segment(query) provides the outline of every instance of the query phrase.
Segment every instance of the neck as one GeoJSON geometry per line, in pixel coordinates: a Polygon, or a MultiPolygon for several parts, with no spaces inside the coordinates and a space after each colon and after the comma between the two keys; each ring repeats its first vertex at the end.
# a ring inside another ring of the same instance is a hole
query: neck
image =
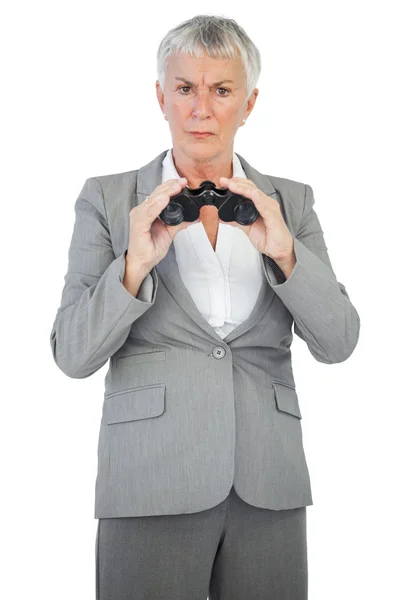
{"type": "Polygon", "coordinates": [[[233,150],[231,146],[224,154],[201,160],[189,157],[175,147],[172,150],[172,156],[175,167],[180,177],[186,177],[188,182],[187,185],[190,188],[197,188],[205,180],[210,180],[218,187],[220,187],[220,177],[232,178],[233,174],[233,150]]]}

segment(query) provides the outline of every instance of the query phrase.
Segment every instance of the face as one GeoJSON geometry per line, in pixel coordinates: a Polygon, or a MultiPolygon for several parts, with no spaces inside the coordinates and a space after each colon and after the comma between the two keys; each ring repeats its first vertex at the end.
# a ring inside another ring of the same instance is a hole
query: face
{"type": "Polygon", "coordinates": [[[163,93],[158,80],[156,84],[157,96],[162,112],[167,114],[174,148],[177,148],[189,157],[200,160],[206,160],[233,151],[234,137],[243,120],[247,118],[254,106],[259,89],[254,89],[250,98],[246,103],[246,76],[240,59],[214,59],[205,52],[201,58],[180,54],[174,54],[169,56],[163,93]],[[198,139],[189,132],[193,131],[210,131],[213,135],[198,139]]]}

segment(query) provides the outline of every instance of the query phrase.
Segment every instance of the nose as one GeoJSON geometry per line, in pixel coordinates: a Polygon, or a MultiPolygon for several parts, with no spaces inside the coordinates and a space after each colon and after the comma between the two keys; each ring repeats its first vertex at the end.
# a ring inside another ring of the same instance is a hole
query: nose
{"type": "Polygon", "coordinates": [[[207,92],[203,93],[198,93],[195,98],[193,102],[194,102],[193,109],[193,115],[198,118],[203,119],[209,117],[211,114],[211,106],[209,97],[207,92]]]}

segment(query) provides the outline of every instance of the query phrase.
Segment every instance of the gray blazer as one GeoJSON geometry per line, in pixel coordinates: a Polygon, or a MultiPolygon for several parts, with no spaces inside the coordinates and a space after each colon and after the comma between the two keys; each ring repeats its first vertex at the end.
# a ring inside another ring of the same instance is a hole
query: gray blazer
{"type": "Polygon", "coordinates": [[[172,243],[165,258],[151,271],[152,287],[148,301],[133,297],[122,284],[129,238],[129,212],[161,183],[164,151],[138,170],[87,178],[75,203],[76,215],[62,297],[49,338],[54,359],[59,368],[71,378],[87,378],[108,362],[99,438],[94,518],[103,518],[192,513],[208,509],[223,501],[233,487],[244,501],[257,507],[280,510],[313,504],[309,476],[302,441],[301,414],[291,363],[292,326],[317,361],[331,365],[348,359],[357,344],[361,321],[342,283],[337,281],[330,262],[318,217],[313,208],[313,191],[309,185],[284,178],[263,175],[237,154],[246,174],[263,192],[279,201],[283,217],[293,236],[297,264],[287,280],[273,260],[260,253],[260,264],[264,277],[258,299],[249,317],[223,340],[201,315],[181,279],[172,243]]]}

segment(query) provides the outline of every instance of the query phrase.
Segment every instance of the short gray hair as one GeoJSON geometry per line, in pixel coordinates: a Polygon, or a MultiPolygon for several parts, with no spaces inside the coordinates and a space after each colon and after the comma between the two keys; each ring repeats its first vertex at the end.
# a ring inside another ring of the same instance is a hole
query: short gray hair
{"type": "Polygon", "coordinates": [[[169,31],[162,40],[157,51],[157,76],[162,90],[164,90],[165,77],[168,57],[172,54],[180,52],[201,58],[204,50],[213,58],[233,59],[241,56],[247,82],[247,101],[256,85],[261,71],[261,59],[259,51],[243,29],[235,20],[219,16],[202,14],[185,21],[169,31]]]}

